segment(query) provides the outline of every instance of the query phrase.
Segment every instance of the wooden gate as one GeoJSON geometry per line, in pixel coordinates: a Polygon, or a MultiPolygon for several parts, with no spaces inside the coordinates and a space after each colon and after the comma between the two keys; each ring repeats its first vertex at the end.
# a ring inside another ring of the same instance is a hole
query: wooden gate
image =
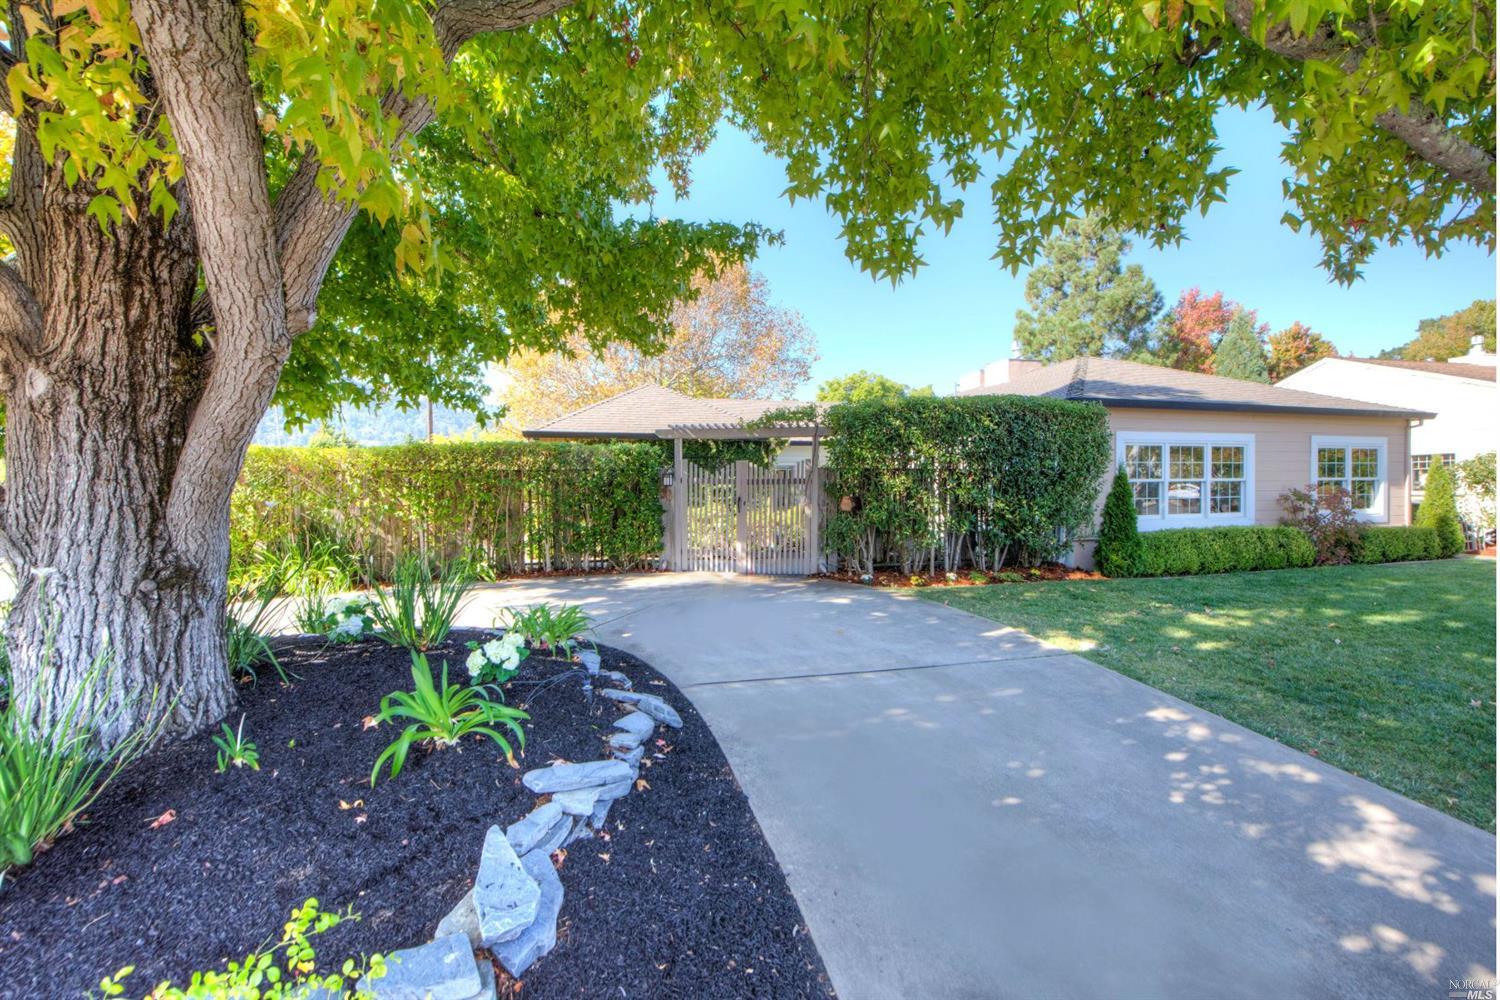
{"type": "Polygon", "coordinates": [[[682,570],[777,575],[806,575],[818,569],[816,513],[813,502],[817,487],[813,462],[804,460],[795,464],[764,468],[742,461],[711,472],[684,460],[673,490],[674,522],[674,568],[682,570]]]}

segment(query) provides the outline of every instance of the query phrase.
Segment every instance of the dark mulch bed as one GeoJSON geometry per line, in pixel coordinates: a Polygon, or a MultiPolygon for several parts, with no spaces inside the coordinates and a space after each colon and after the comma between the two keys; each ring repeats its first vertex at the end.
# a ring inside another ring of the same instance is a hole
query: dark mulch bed
{"type": "Polygon", "coordinates": [[[1104,579],[1101,574],[1067,567],[1057,563],[1048,563],[1034,568],[1011,568],[992,573],[982,573],[970,570],[955,571],[951,580],[946,572],[939,571],[908,574],[886,569],[877,570],[871,580],[862,579],[860,573],[853,571],[820,574],[823,578],[878,587],[905,587],[982,586],[1041,582],[1061,580],[1104,579]]]}
{"type": "MultiPolygon", "coordinates": [[[[384,693],[411,685],[409,655],[373,641],[339,649],[297,639],[284,645],[284,663],[302,679],[285,688],[271,678],[241,692],[246,734],[261,750],[261,771],[215,772],[215,749],[206,735],[162,748],[126,770],[96,802],[86,822],[0,888],[0,997],[78,996],[121,967],[134,963],[129,994],[141,996],[166,977],[183,985],[193,969],[219,967],[277,936],[291,908],[314,896],[329,910],[352,906],[362,916],[314,940],[324,969],[336,969],[343,958],[422,943],[471,883],[486,828],[518,820],[536,800],[520,783],[521,768],[599,757],[619,707],[601,697],[588,704],[576,681],[536,686],[565,667],[556,660],[530,657],[508,692],[532,714],[520,769],[512,769],[488,740],[434,753],[415,751],[399,778],[368,787],[369,768],[396,730],[362,727],[384,693]],[[153,829],[152,822],[170,811],[176,818],[153,829]]],[[[666,696],[684,717],[683,730],[659,730],[641,773],[647,784],[616,804],[604,834],[571,845],[560,869],[566,893],[557,948],[505,991],[540,997],[818,997],[830,995],[825,972],[785,880],[715,740],[688,700],[647,663],[603,647],[605,665],[629,674],[637,688],[666,696]]],[[[466,635],[456,634],[446,653],[460,675],[466,635]]]]}

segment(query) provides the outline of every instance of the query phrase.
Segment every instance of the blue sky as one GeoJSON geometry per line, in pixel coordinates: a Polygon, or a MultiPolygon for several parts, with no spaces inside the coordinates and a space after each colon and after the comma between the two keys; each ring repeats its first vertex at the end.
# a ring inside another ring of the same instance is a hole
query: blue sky
{"type": "MultiPolygon", "coordinates": [[[[775,300],[802,313],[817,338],[821,357],[801,395],[809,397],[819,381],[864,367],[911,384],[932,384],[940,392],[950,390],[959,373],[1009,354],[1014,312],[1024,304],[1024,272],[1013,277],[991,259],[996,234],[982,184],[966,193],[968,212],[948,236],[931,236],[922,248],[929,265],[895,288],[864,275],[845,258],[836,223],[817,202],[786,203],[784,169],[743,134],[727,127],[695,166],[690,197],[679,202],[665,183],[652,209],[657,216],[695,220],[756,221],[785,232],[786,245],[765,250],[754,266],[767,276],[775,300]]],[[[1495,295],[1495,261],[1487,252],[1466,245],[1432,260],[1413,247],[1383,248],[1366,268],[1364,280],[1346,289],[1330,282],[1318,265],[1322,254],[1316,240],[1281,227],[1283,165],[1277,156],[1284,133],[1266,111],[1226,112],[1221,118],[1222,161],[1242,171],[1230,180],[1227,202],[1188,222],[1189,241],[1162,252],[1138,244],[1129,255],[1156,282],[1169,306],[1189,286],[1218,291],[1258,312],[1274,331],[1298,319],[1331,339],[1341,351],[1368,354],[1410,339],[1418,321],[1495,295]]]]}

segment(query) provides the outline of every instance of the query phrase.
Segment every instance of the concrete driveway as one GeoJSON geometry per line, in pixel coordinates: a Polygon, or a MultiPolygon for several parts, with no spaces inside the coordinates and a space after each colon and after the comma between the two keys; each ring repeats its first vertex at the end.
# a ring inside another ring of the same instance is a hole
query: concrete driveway
{"type": "Polygon", "coordinates": [[[928,602],[834,583],[673,574],[530,581],[482,588],[463,616],[467,624],[488,625],[496,608],[545,601],[581,603],[596,617],[600,640],[639,654],[675,681],[712,726],[780,862],[843,1000],[892,997],[1446,997],[1452,980],[1495,977],[1496,841],[1492,836],[1012,629],[928,602]]]}

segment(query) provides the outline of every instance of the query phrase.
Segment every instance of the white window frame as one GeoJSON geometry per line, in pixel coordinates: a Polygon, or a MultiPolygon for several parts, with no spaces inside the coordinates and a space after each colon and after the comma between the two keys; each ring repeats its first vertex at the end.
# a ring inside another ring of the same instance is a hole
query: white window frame
{"type": "Polygon", "coordinates": [[[1457,464],[1457,457],[1455,453],[1439,452],[1432,453],[1415,453],[1410,456],[1411,477],[1411,488],[1414,493],[1420,493],[1425,491],[1425,483],[1427,476],[1436,465],[1440,465],[1453,469],[1457,464]],[[1417,461],[1424,458],[1429,460],[1427,468],[1419,471],[1417,467],[1417,461]]]}
{"type": "Polygon", "coordinates": [[[1351,477],[1352,457],[1348,453],[1350,449],[1374,449],[1377,453],[1377,470],[1374,501],[1369,508],[1354,511],[1355,518],[1372,523],[1385,523],[1389,520],[1388,508],[1389,484],[1388,461],[1389,440],[1384,437],[1369,437],[1334,435],[1315,435],[1311,437],[1309,484],[1317,485],[1319,478],[1318,451],[1325,448],[1342,448],[1346,451],[1344,481],[1347,489],[1351,477]]]}
{"type": "Polygon", "coordinates": [[[1251,525],[1255,523],[1255,435],[1250,433],[1198,433],[1176,432],[1121,431],[1116,433],[1116,469],[1125,469],[1126,447],[1133,445],[1162,445],[1162,487],[1159,499],[1159,515],[1137,514],[1138,530],[1153,531],[1173,528],[1236,525],[1251,525]],[[1170,481],[1170,448],[1173,444],[1204,447],[1205,479],[1208,489],[1202,498],[1201,512],[1197,514],[1169,514],[1166,482],[1170,481]],[[1212,449],[1217,445],[1244,448],[1244,471],[1241,511],[1237,513],[1219,514],[1210,513],[1212,486],[1212,449]]]}

